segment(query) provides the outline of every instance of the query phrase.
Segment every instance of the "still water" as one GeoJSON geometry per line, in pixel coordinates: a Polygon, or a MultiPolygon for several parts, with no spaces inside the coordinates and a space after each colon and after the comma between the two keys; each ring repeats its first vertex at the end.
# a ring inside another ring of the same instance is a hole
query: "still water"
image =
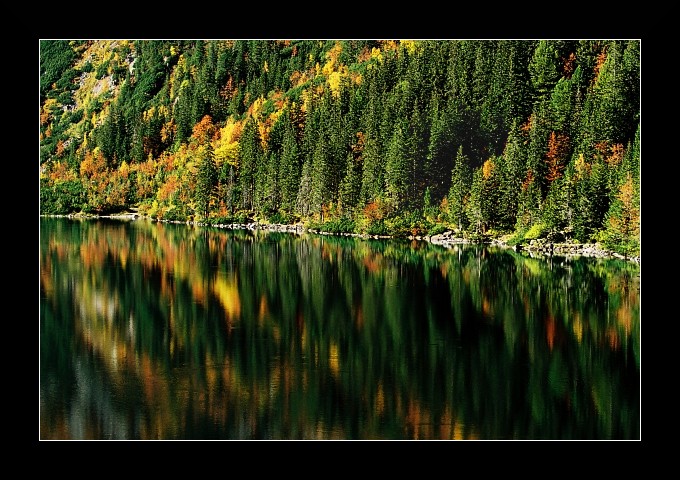
{"type": "Polygon", "coordinates": [[[385,241],[267,232],[233,231],[145,221],[40,218],[40,396],[39,420],[40,440],[160,439],[470,440],[640,439],[640,266],[622,261],[587,258],[535,258],[509,250],[472,245],[448,249],[422,242],[385,241]]]}

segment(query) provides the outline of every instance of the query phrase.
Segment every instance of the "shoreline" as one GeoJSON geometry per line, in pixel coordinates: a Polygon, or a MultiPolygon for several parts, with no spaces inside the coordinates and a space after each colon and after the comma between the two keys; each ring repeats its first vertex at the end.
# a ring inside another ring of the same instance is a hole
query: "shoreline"
{"type": "MultiPolygon", "coordinates": [[[[486,241],[475,241],[461,237],[457,237],[451,229],[441,234],[436,235],[412,236],[402,237],[407,240],[423,241],[449,249],[462,244],[481,244],[511,249],[517,252],[525,251],[532,255],[547,257],[555,255],[568,257],[581,256],[596,258],[615,258],[635,263],[640,266],[641,261],[639,256],[625,256],[616,252],[606,250],[596,243],[551,242],[546,239],[533,239],[527,244],[510,245],[499,238],[493,238],[486,241]]],[[[210,227],[233,230],[260,230],[284,233],[293,233],[299,235],[306,233],[318,235],[354,237],[366,240],[373,239],[383,240],[403,238],[389,235],[377,235],[353,233],[335,233],[306,228],[302,223],[292,224],[274,224],[255,222],[246,223],[214,224],[194,221],[166,220],[149,217],[133,212],[126,213],[105,215],[87,214],[40,215],[40,217],[68,218],[77,219],[101,219],[105,218],[131,221],[140,220],[163,223],[182,224],[193,226],[210,227]]]]}

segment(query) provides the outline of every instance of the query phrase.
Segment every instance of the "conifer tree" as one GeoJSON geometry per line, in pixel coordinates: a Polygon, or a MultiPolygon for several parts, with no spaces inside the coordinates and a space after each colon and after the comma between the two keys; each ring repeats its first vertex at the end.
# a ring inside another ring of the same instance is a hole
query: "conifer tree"
{"type": "Polygon", "coordinates": [[[473,172],[469,199],[465,207],[466,216],[472,230],[477,235],[484,234],[484,209],[484,200],[483,196],[484,190],[484,183],[482,169],[480,168],[473,172]]]}
{"type": "Polygon", "coordinates": [[[297,143],[295,129],[292,123],[288,112],[284,112],[284,127],[281,156],[279,173],[281,188],[281,208],[288,213],[292,213],[295,208],[298,190],[300,185],[300,172],[301,168],[300,163],[300,150],[297,143]]]}
{"type": "Polygon", "coordinates": [[[347,154],[346,161],[345,175],[341,181],[339,195],[340,202],[343,212],[351,216],[354,210],[359,204],[361,181],[360,163],[354,157],[351,152],[347,154]]]}
{"type": "Polygon", "coordinates": [[[310,158],[307,158],[304,162],[302,169],[300,184],[296,201],[297,211],[303,216],[309,215],[311,209],[312,199],[311,191],[312,193],[312,162],[310,158]]]}
{"type": "Polygon", "coordinates": [[[463,154],[462,145],[458,149],[451,175],[451,184],[448,195],[448,200],[450,220],[457,225],[458,230],[462,230],[464,225],[466,206],[466,199],[470,190],[472,175],[469,165],[468,157],[463,154]]]}
{"type": "Polygon", "coordinates": [[[640,238],[639,240],[640,228],[640,197],[636,182],[630,174],[627,174],[625,180],[619,187],[614,200],[605,218],[605,233],[604,237],[606,246],[620,251],[625,255],[637,255],[639,252],[640,238]]]}
{"type": "Polygon", "coordinates": [[[553,40],[539,40],[528,68],[531,76],[531,80],[537,96],[538,101],[544,99],[550,92],[561,76],[559,65],[559,53],[556,47],[556,42],[553,40]]]}
{"type": "Polygon", "coordinates": [[[239,184],[242,200],[242,208],[249,210],[253,209],[256,201],[255,194],[255,187],[257,167],[257,161],[259,150],[259,144],[257,136],[257,127],[254,119],[251,117],[247,121],[244,127],[239,144],[239,184]]]}
{"type": "Polygon", "coordinates": [[[529,142],[527,148],[527,166],[532,172],[533,180],[538,188],[542,199],[547,192],[547,165],[545,161],[545,155],[548,150],[548,143],[550,131],[549,126],[549,104],[544,100],[537,103],[532,114],[529,135],[529,142]]]}
{"type": "Polygon", "coordinates": [[[197,170],[196,185],[194,193],[195,206],[196,212],[200,214],[204,219],[208,219],[210,204],[213,199],[215,186],[217,185],[218,173],[214,158],[214,154],[211,143],[209,141],[198,147],[197,152],[197,170]]]}
{"type": "Polygon", "coordinates": [[[385,178],[385,188],[387,196],[390,201],[393,208],[399,211],[408,207],[408,192],[410,180],[408,173],[409,173],[408,145],[406,136],[405,127],[402,123],[398,123],[395,127],[386,151],[385,178]]]}
{"type": "Polygon", "coordinates": [[[448,116],[446,116],[444,111],[439,109],[439,99],[434,95],[430,103],[430,127],[429,138],[423,166],[425,183],[431,189],[431,193],[434,199],[440,199],[445,196],[449,187],[448,178],[448,173],[453,169],[453,161],[449,158],[454,156],[451,151],[450,141],[452,129],[448,123],[448,116]]]}
{"type": "Polygon", "coordinates": [[[635,62],[638,54],[635,43],[631,43],[629,48],[623,51],[625,47],[621,41],[610,41],[604,53],[606,58],[599,69],[593,89],[594,106],[590,125],[594,132],[594,137],[597,142],[609,142],[610,144],[623,143],[633,135],[639,114],[639,62],[635,62]]]}

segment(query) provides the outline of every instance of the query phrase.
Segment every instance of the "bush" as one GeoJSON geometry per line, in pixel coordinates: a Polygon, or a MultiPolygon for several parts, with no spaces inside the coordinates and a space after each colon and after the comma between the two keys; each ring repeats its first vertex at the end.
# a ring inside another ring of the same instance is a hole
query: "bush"
{"type": "Polygon", "coordinates": [[[342,233],[354,233],[356,225],[354,221],[346,217],[341,217],[343,218],[329,220],[320,224],[316,224],[313,228],[322,231],[335,234],[342,233]]]}
{"type": "Polygon", "coordinates": [[[538,223],[533,224],[524,235],[524,240],[529,240],[541,238],[546,233],[546,229],[545,225],[541,222],[536,222],[538,223]]]}
{"type": "Polygon", "coordinates": [[[78,180],[59,181],[54,183],[46,180],[41,180],[40,189],[40,214],[66,214],[78,212],[82,210],[85,202],[85,192],[82,183],[78,180]]]}
{"type": "Polygon", "coordinates": [[[383,219],[372,222],[369,223],[366,229],[366,233],[370,235],[389,235],[388,230],[383,219]]]}
{"type": "Polygon", "coordinates": [[[441,234],[450,229],[444,224],[438,223],[437,223],[433,225],[428,229],[427,234],[431,236],[437,235],[441,234]]]}
{"type": "Polygon", "coordinates": [[[212,225],[227,224],[246,224],[252,221],[248,212],[243,211],[239,211],[231,214],[223,215],[218,215],[210,218],[208,222],[212,225]]]}
{"type": "Polygon", "coordinates": [[[287,225],[295,223],[295,217],[289,213],[285,212],[278,211],[270,216],[267,221],[272,224],[285,224],[287,225]]]}

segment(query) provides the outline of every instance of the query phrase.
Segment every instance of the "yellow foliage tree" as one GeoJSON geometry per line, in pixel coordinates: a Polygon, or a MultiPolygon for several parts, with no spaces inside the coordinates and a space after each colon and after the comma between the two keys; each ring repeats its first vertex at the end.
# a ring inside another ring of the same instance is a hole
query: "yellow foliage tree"
{"type": "Polygon", "coordinates": [[[489,158],[483,165],[483,169],[482,171],[484,180],[485,179],[487,179],[491,177],[494,171],[495,166],[493,161],[489,158]]]}

